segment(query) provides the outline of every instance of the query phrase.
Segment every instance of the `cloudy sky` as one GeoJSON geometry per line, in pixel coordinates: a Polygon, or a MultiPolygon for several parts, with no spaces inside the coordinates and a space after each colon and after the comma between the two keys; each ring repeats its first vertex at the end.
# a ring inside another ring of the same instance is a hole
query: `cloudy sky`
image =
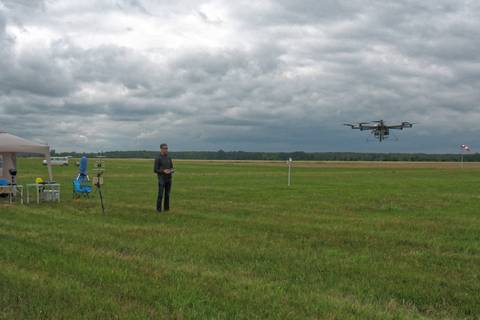
{"type": "Polygon", "coordinates": [[[210,0],[163,1],[159,0],[0,0],[0,130],[45,142],[62,151],[157,149],[160,142],[169,142],[173,150],[317,151],[430,152],[458,152],[459,144],[466,143],[480,151],[480,2],[476,0],[275,0],[248,1],[210,0]],[[342,126],[344,122],[377,120],[418,122],[416,127],[397,134],[399,140],[382,143],[367,142],[367,135],[342,126]]]}

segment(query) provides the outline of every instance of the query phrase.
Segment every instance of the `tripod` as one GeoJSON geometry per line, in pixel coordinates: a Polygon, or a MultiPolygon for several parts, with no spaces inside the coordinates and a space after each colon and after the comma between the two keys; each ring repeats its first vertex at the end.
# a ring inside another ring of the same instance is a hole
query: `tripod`
{"type": "Polygon", "coordinates": [[[105,214],[105,210],[103,196],[101,186],[103,178],[102,179],[103,171],[98,171],[97,174],[96,178],[94,182],[95,186],[96,186],[100,197],[102,212],[102,214],[105,214]]]}
{"type": "Polygon", "coordinates": [[[103,183],[103,174],[105,170],[105,164],[103,160],[96,160],[94,168],[95,173],[96,171],[96,176],[94,179],[93,183],[96,187],[100,197],[102,212],[102,214],[105,214],[105,209],[103,196],[101,186],[103,183]]]}

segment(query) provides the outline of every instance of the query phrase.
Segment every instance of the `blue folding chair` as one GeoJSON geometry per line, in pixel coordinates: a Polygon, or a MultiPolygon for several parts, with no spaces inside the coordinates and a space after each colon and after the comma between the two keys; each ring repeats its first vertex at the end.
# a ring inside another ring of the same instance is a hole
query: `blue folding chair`
{"type": "Polygon", "coordinates": [[[88,198],[90,193],[92,192],[92,186],[91,186],[87,171],[88,165],[88,158],[84,155],[79,162],[79,173],[77,177],[73,181],[73,198],[79,198],[83,196],[88,198]]]}
{"type": "MultiPolygon", "coordinates": [[[[10,181],[6,179],[0,179],[0,186],[5,187],[3,186],[8,186],[10,185],[10,181]]],[[[3,188],[1,192],[0,190],[0,197],[4,198],[8,196],[9,196],[10,193],[9,192],[5,192],[5,191],[3,188]]]]}
{"type": "Polygon", "coordinates": [[[88,197],[89,197],[89,195],[92,191],[92,187],[89,183],[88,179],[84,176],[83,175],[79,175],[72,183],[73,183],[73,198],[79,198],[83,196],[88,197]]]}

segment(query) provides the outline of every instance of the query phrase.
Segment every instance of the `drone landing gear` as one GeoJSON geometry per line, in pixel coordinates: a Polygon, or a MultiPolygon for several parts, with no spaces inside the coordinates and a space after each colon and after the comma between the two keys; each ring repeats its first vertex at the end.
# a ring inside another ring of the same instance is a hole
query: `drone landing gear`
{"type": "Polygon", "coordinates": [[[399,140],[398,136],[396,134],[392,134],[392,135],[394,139],[393,141],[398,142],[399,140]]]}
{"type": "Polygon", "coordinates": [[[366,141],[367,143],[372,142],[377,142],[375,141],[381,142],[381,140],[380,140],[372,134],[371,134],[368,136],[367,137],[366,141]]]}

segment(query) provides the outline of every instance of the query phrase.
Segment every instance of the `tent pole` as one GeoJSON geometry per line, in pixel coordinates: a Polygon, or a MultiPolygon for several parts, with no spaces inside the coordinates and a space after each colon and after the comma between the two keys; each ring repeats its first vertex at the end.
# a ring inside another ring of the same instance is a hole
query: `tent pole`
{"type": "Polygon", "coordinates": [[[53,176],[51,162],[50,151],[47,151],[49,152],[45,154],[45,157],[47,161],[48,173],[49,177],[49,181],[52,182],[53,180],[53,176]]]}

